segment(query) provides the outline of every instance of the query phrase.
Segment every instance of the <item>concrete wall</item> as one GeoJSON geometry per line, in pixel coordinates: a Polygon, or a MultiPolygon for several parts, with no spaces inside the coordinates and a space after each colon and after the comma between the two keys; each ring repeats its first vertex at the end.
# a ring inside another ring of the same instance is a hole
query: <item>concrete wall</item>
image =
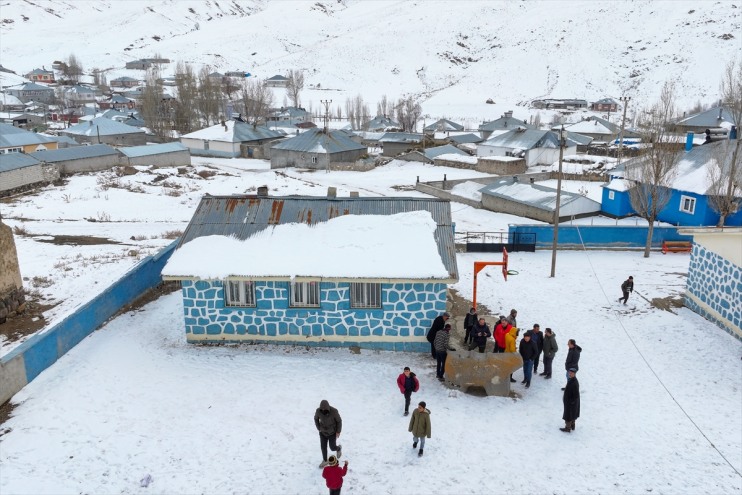
{"type": "Polygon", "coordinates": [[[3,223],[0,218],[0,295],[7,293],[15,289],[22,288],[22,282],[14,239],[11,227],[3,223]]]}
{"type": "Polygon", "coordinates": [[[191,165],[191,156],[189,150],[181,150],[183,151],[178,151],[154,155],[135,157],[130,158],[125,156],[121,158],[122,165],[135,165],[161,167],[175,167],[191,165]]]}
{"type": "Polygon", "coordinates": [[[256,282],[256,307],[226,307],[222,281],[183,281],[182,286],[186,339],[190,342],[263,342],[267,343],[335,347],[358,346],[362,348],[426,352],[431,348],[424,337],[434,318],[446,310],[446,283],[403,283],[382,285],[382,307],[378,309],[350,309],[350,284],[339,282],[320,282],[320,308],[289,308],[289,282],[256,282]]]}
{"type": "Polygon", "coordinates": [[[0,197],[17,193],[26,190],[31,189],[36,186],[42,186],[58,180],[60,176],[59,169],[55,164],[48,165],[43,163],[39,165],[40,169],[40,178],[36,173],[30,174],[10,175],[6,176],[5,174],[10,172],[0,173],[0,197]],[[5,189],[6,181],[7,176],[8,185],[12,185],[10,189],[5,189]]]}
{"type": "Polygon", "coordinates": [[[238,157],[240,154],[240,143],[235,143],[223,141],[208,141],[208,149],[205,149],[207,141],[202,139],[185,138],[181,138],[181,144],[189,148],[192,155],[203,156],[226,157],[238,157]]]}
{"type": "MultiPolygon", "coordinates": [[[[606,249],[610,248],[631,249],[643,249],[646,242],[647,226],[560,225],[558,235],[558,249],[583,249],[583,245],[589,249],[606,249]]],[[[553,240],[553,225],[509,225],[509,235],[516,234],[531,233],[536,235],[536,249],[551,249],[553,240]]],[[[677,227],[654,227],[652,241],[652,249],[660,249],[663,241],[693,241],[692,236],[679,234],[677,227]]]]}
{"type": "Polygon", "coordinates": [[[4,403],[76,345],[124,307],[134,301],[145,292],[160,283],[162,268],[176,247],[176,241],[156,255],[145,259],[112,285],[58,324],[42,333],[38,333],[0,359],[0,404],[4,403]]]}
{"type": "Polygon", "coordinates": [[[552,222],[555,214],[551,211],[542,209],[526,204],[513,201],[509,199],[497,197],[485,194],[482,194],[482,199],[481,201],[483,208],[496,212],[506,213],[535,220],[546,222],[552,222]]]}
{"type": "Polygon", "coordinates": [[[0,191],[7,191],[28,185],[44,181],[44,175],[42,169],[42,164],[38,164],[11,170],[0,172],[0,191]]]}
{"type": "Polygon", "coordinates": [[[90,172],[110,169],[113,167],[121,165],[121,157],[117,154],[96,157],[53,162],[58,167],[60,174],[67,175],[82,172],[90,172]]]}
{"type": "Polygon", "coordinates": [[[475,165],[474,170],[484,173],[503,175],[513,175],[526,173],[527,167],[525,159],[503,161],[484,158],[486,159],[479,159],[475,165]]]}
{"type": "Polygon", "coordinates": [[[293,167],[320,170],[325,170],[333,166],[350,166],[360,159],[367,152],[364,150],[354,150],[331,154],[306,152],[278,149],[272,148],[270,157],[272,169],[280,168],[293,167]]]}
{"type": "Polygon", "coordinates": [[[382,156],[393,157],[398,155],[409,151],[414,149],[421,148],[421,143],[404,143],[388,142],[384,142],[383,145],[382,156]]]}

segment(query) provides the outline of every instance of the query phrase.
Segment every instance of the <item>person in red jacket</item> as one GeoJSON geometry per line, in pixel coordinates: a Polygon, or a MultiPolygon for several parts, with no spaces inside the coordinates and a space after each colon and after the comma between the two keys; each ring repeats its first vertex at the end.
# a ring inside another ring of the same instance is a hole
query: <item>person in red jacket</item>
{"type": "Polygon", "coordinates": [[[343,477],[347,474],[348,466],[348,461],[345,461],[342,469],[338,464],[338,459],[333,455],[328,458],[328,465],[323,469],[322,476],[326,481],[326,485],[329,489],[329,495],[340,495],[341,490],[343,483],[343,477]]]}
{"type": "Polygon", "coordinates": [[[505,353],[505,337],[512,327],[503,315],[500,319],[494,330],[495,349],[494,350],[495,353],[505,353]]]}
{"type": "Polygon", "coordinates": [[[415,374],[411,371],[409,367],[405,367],[402,374],[399,375],[397,379],[397,384],[401,392],[405,398],[404,416],[408,416],[409,412],[409,407],[412,393],[419,391],[419,382],[415,374]]]}

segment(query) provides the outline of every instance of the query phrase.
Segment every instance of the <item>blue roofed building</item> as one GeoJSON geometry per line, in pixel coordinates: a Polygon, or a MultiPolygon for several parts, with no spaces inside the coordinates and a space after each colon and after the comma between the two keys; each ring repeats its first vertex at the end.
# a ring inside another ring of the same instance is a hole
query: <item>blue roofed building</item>
{"type": "Polygon", "coordinates": [[[354,141],[345,131],[336,131],[314,128],[272,146],[270,151],[271,169],[291,167],[325,170],[344,168],[354,168],[359,160],[365,157],[367,153],[367,147],[354,141]]]}
{"type": "Polygon", "coordinates": [[[39,185],[44,185],[52,182],[59,178],[58,168],[46,166],[34,157],[24,153],[8,153],[6,154],[0,154],[0,197],[39,185]]]}
{"type": "Polygon", "coordinates": [[[85,143],[106,144],[118,146],[136,146],[146,144],[146,135],[144,130],[104,117],[96,117],[89,121],[81,123],[60,131],[60,135],[66,135],[72,137],[80,143],[85,143]]]}
{"type": "Polygon", "coordinates": [[[529,124],[525,120],[521,120],[513,117],[513,111],[508,111],[499,118],[495,120],[486,122],[480,125],[478,129],[483,139],[487,139],[495,134],[519,128],[530,129],[535,129],[535,127],[529,124]]]}
{"type": "Polygon", "coordinates": [[[464,131],[464,126],[455,122],[451,121],[447,119],[439,119],[439,120],[428,125],[423,128],[424,132],[441,132],[460,131],[464,131]]]}
{"type": "Polygon", "coordinates": [[[51,164],[58,168],[60,175],[66,175],[84,172],[92,172],[109,169],[120,165],[120,153],[114,148],[105,144],[97,144],[86,146],[78,146],[53,150],[36,152],[29,154],[34,158],[46,164],[51,164]]]}
{"type": "Polygon", "coordinates": [[[174,167],[187,166],[191,165],[191,156],[188,148],[179,142],[172,142],[161,144],[151,144],[142,146],[128,147],[123,147],[118,150],[123,156],[122,163],[132,166],[174,167]]]}

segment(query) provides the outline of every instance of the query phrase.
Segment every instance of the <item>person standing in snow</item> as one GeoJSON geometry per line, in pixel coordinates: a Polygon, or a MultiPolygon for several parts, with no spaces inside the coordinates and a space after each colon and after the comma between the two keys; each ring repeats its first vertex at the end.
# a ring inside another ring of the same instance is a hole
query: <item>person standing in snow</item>
{"type": "Polygon", "coordinates": [[[501,353],[505,352],[506,343],[505,338],[511,327],[511,326],[504,315],[501,315],[499,320],[494,329],[493,335],[495,342],[493,353],[501,353]]]}
{"type": "Polygon", "coordinates": [[[521,383],[525,384],[526,388],[529,388],[531,380],[533,368],[533,361],[537,351],[536,345],[532,340],[532,334],[530,331],[525,333],[525,334],[519,345],[519,352],[523,360],[523,365],[524,379],[521,383]]]}
{"type": "Polygon", "coordinates": [[[326,486],[328,487],[330,495],[340,495],[343,482],[343,477],[347,474],[348,468],[348,461],[346,460],[342,468],[338,465],[338,460],[336,456],[333,455],[328,458],[328,465],[323,469],[322,476],[326,481],[326,486]]]}
{"type": "Polygon", "coordinates": [[[471,308],[469,312],[466,316],[464,322],[465,335],[464,344],[468,344],[472,340],[470,334],[471,329],[474,324],[478,321],[478,317],[475,308],[471,308]]]}
{"type": "Polygon", "coordinates": [[[473,343],[469,346],[469,350],[472,350],[476,347],[478,347],[480,353],[484,353],[486,345],[487,339],[491,336],[491,332],[488,326],[485,321],[484,317],[480,317],[477,323],[472,327],[471,334],[473,337],[473,343]]]}
{"type": "Polygon", "coordinates": [[[568,381],[566,386],[564,389],[563,402],[564,406],[563,419],[565,422],[565,426],[559,430],[569,433],[575,429],[575,421],[580,417],[580,398],[579,383],[576,377],[576,369],[571,367],[568,371],[568,381]]]}
{"type": "Polygon", "coordinates": [[[533,365],[533,374],[538,372],[539,359],[540,355],[543,350],[544,341],[543,340],[543,334],[540,329],[540,324],[534,324],[533,328],[530,332],[532,341],[536,347],[536,354],[534,358],[533,365]]]}
{"type": "Polygon", "coordinates": [[[627,280],[622,283],[621,288],[623,295],[622,297],[618,299],[619,302],[623,300],[623,304],[626,305],[629,297],[629,293],[634,291],[633,290],[634,285],[633,280],[633,276],[629,276],[627,280]]]}
{"type": "Polygon", "coordinates": [[[438,332],[435,339],[434,344],[437,362],[436,373],[437,378],[441,381],[444,381],[445,363],[447,359],[447,350],[454,350],[449,347],[451,324],[446,323],[442,331],[438,332]]]}
{"type": "Polygon", "coordinates": [[[404,416],[406,416],[410,413],[408,412],[412,393],[419,391],[419,382],[415,374],[411,371],[409,367],[405,367],[402,374],[399,375],[397,379],[397,384],[405,399],[404,416]]]}
{"type": "Polygon", "coordinates": [[[582,350],[580,346],[576,345],[576,341],[573,339],[569,339],[568,344],[568,352],[567,357],[565,362],[565,366],[567,378],[569,378],[569,370],[574,368],[575,372],[579,370],[578,364],[579,362],[581,351],[582,350]]]}
{"type": "Polygon", "coordinates": [[[431,327],[429,330],[426,338],[430,342],[431,346],[431,353],[434,360],[436,357],[434,345],[435,338],[437,333],[444,328],[446,321],[450,318],[450,314],[448,312],[444,312],[443,314],[435,318],[431,327]]]}
{"type": "Polygon", "coordinates": [[[516,327],[517,327],[517,319],[516,321],[517,314],[517,310],[513,309],[511,309],[511,310],[508,317],[507,316],[507,321],[511,326],[516,327]]]}
{"type": "Polygon", "coordinates": [[[342,454],[342,446],[339,444],[336,445],[336,441],[339,437],[342,429],[342,420],[336,408],[330,406],[328,400],[322,400],[314,415],[314,421],[320,437],[321,449],[323,460],[320,466],[322,468],[328,465],[327,454],[328,443],[331,450],[336,452],[337,458],[340,458],[342,454]]]}
{"type": "MultiPolygon", "coordinates": [[[[511,326],[508,332],[505,337],[506,340],[505,353],[512,353],[516,352],[516,341],[518,334],[518,329],[511,326]]],[[[511,373],[510,378],[510,382],[512,383],[516,382],[511,373]]]]}
{"type": "Polygon", "coordinates": [[[425,442],[426,437],[431,439],[431,429],[430,412],[426,407],[426,403],[422,400],[416,409],[413,413],[407,430],[413,434],[413,449],[417,448],[419,441],[420,445],[418,453],[419,457],[423,455],[425,442]]]}
{"type": "Polygon", "coordinates": [[[556,337],[551,328],[546,327],[545,332],[543,346],[543,358],[544,370],[540,375],[547,379],[551,379],[552,371],[552,363],[558,348],[556,337]]]}

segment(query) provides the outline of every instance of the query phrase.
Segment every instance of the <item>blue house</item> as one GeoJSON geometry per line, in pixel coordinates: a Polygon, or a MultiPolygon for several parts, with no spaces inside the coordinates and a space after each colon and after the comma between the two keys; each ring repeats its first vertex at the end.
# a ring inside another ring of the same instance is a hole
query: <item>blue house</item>
{"type": "Polygon", "coordinates": [[[327,346],[357,346],[363,348],[412,351],[430,350],[425,335],[434,318],[446,310],[447,285],[458,279],[449,201],[421,198],[299,197],[269,197],[262,187],[258,195],[204,196],[163,273],[164,280],[181,280],[187,342],[215,343],[234,342],[327,346]]]}
{"type": "MultiPolygon", "coordinates": [[[[722,184],[727,184],[734,145],[734,141],[723,141],[693,148],[684,154],[676,166],[676,174],[670,188],[670,198],[667,204],[659,213],[657,220],[679,226],[716,226],[720,215],[712,208],[711,197],[719,190],[711,176],[721,177],[722,184]],[[717,159],[723,161],[721,169],[717,164],[717,159]]],[[[635,182],[626,179],[615,178],[603,186],[602,203],[602,212],[610,216],[619,217],[629,216],[636,213],[630,204],[629,191],[635,182]]],[[[742,226],[742,208],[725,219],[725,226],[742,226]]],[[[637,167],[642,156],[626,162],[626,169],[637,167]]],[[[739,186],[735,186],[734,193],[736,199],[742,202],[742,193],[739,186]]]]}

